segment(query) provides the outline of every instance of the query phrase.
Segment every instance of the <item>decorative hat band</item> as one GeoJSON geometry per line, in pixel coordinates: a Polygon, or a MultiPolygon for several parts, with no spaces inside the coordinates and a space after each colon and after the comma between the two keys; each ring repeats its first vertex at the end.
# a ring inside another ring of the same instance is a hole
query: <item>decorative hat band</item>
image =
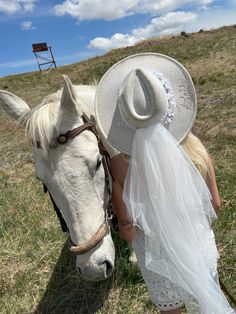
{"type": "Polygon", "coordinates": [[[162,73],[155,70],[153,72],[157,77],[160,81],[165,89],[167,97],[168,102],[168,106],[166,114],[162,117],[161,122],[164,126],[168,126],[172,121],[174,117],[174,108],[176,107],[176,103],[174,97],[173,88],[172,88],[170,80],[166,79],[162,73]]]}

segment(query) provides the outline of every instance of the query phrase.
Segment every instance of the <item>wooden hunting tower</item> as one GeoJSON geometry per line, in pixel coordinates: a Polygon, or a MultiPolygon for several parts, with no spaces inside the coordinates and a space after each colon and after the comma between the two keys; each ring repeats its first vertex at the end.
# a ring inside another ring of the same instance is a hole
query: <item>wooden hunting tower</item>
{"type": "Polygon", "coordinates": [[[42,66],[47,65],[49,65],[46,70],[49,70],[53,65],[56,69],[56,63],[50,46],[47,45],[47,43],[34,43],[36,44],[32,44],[33,52],[36,58],[37,62],[40,71],[41,73],[42,67],[42,66]]]}

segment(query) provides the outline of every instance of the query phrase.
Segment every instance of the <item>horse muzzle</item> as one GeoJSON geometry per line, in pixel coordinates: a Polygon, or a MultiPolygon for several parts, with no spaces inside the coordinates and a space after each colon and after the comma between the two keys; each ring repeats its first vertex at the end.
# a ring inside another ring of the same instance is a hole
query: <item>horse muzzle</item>
{"type": "Polygon", "coordinates": [[[104,260],[98,261],[96,264],[87,266],[83,268],[78,266],[77,269],[78,272],[83,279],[91,281],[99,281],[104,280],[111,276],[111,275],[113,272],[114,268],[114,264],[111,260],[105,259],[104,260]]]}
{"type": "Polygon", "coordinates": [[[115,250],[113,242],[111,238],[110,231],[103,239],[99,244],[90,251],[84,254],[76,256],[76,268],[82,278],[86,280],[95,281],[99,281],[107,279],[113,273],[115,260],[115,250]]]}

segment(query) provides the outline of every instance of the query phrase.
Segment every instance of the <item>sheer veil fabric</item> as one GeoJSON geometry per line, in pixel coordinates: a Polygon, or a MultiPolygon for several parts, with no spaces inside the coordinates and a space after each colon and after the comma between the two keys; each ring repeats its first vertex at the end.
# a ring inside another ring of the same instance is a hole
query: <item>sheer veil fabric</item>
{"type": "Polygon", "coordinates": [[[146,268],[168,278],[180,288],[180,292],[184,302],[187,303],[189,294],[196,301],[202,313],[207,314],[228,314],[235,313],[228,303],[217,282],[216,266],[218,255],[211,229],[211,221],[217,218],[211,203],[211,195],[199,172],[174,138],[163,125],[159,123],[145,128],[137,129],[134,136],[130,163],[123,191],[123,199],[134,222],[143,230],[145,238],[145,260],[146,268]]]}

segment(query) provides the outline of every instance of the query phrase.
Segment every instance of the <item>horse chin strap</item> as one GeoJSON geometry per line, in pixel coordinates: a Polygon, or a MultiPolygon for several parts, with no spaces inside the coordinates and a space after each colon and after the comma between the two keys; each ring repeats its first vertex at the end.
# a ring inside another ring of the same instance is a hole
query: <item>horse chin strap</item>
{"type": "MultiPolygon", "coordinates": [[[[82,116],[84,124],[78,127],[63,134],[60,134],[57,138],[57,142],[60,144],[65,144],[68,140],[73,138],[81,133],[86,130],[89,130],[93,132],[97,139],[100,153],[103,157],[103,165],[105,173],[106,183],[108,189],[109,197],[108,206],[111,205],[111,187],[110,178],[112,178],[110,168],[110,157],[99,138],[97,131],[95,127],[95,120],[92,115],[90,119],[84,112],[82,116]]],[[[79,245],[75,245],[72,243],[70,250],[71,252],[77,254],[75,255],[80,255],[84,254],[93,248],[99,243],[100,243],[107,233],[108,231],[108,214],[109,213],[105,212],[105,219],[104,223],[100,226],[98,230],[89,240],[84,243],[79,245]]],[[[59,208],[57,206],[45,184],[43,184],[44,188],[44,193],[49,192],[50,198],[53,204],[53,206],[59,219],[61,226],[63,232],[69,232],[69,230],[59,208]]]]}

